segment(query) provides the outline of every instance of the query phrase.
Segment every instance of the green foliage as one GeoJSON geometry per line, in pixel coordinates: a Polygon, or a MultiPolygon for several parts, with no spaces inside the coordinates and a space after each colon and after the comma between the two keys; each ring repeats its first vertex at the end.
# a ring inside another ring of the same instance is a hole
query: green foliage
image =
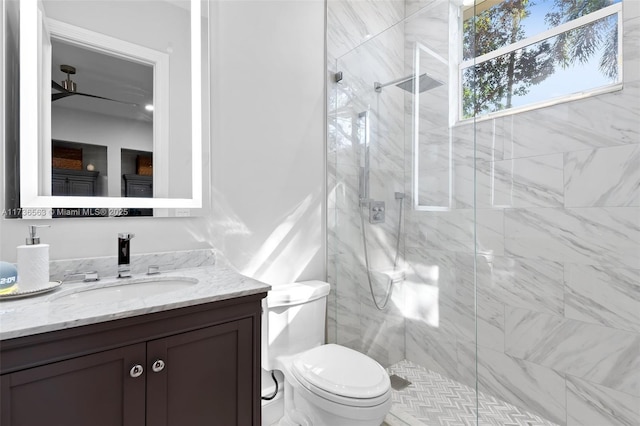
{"type": "MultiPolygon", "coordinates": [[[[557,63],[561,68],[566,68],[578,62],[585,63],[589,61],[592,55],[604,46],[600,60],[600,70],[603,75],[613,79],[617,78],[618,71],[617,20],[611,18],[596,21],[590,24],[579,27],[569,32],[561,34],[556,38],[553,47],[553,53],[557,63]]],[[[545,21],[550,27],[557,26],[609,6],[617,1],[611,0],[554,0],[552,11],[546,14],[545,21]]]]}
{"type": "MultiPolygon", "coordinates": [[[[534,85],[538,84],[554,73],[556,67],[567,68],[578,62],[585,63],[598,51],[604,51],[599,61],[602,74],[613,79],[617,78],[618,68],[617,27],[615,17],[596,21],[527,47],[498,57],[463,70],[463,119],[512,107],[512,97],[526,95],[534,85]]],[[[463,22],[463,58],[467,60],[480,56],[516,42],[526,37],[521,21],[530,16],[533,2],[529,0],[505,0],[463,22]]],[[[620,0],[538,0],[554,2],[545,18],[545,22],[551,28],[598,10],[620,0]]]]}

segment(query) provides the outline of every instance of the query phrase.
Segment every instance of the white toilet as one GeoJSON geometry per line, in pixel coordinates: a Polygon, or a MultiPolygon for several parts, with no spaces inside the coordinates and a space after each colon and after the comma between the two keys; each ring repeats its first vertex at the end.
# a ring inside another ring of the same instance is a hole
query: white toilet
{"type": "Polygon", "coordinates": [[[266,370],[281,370],[284,375],[285,387],[284,415],[279,425],[345,426],[377,426],[382,423],[391,406],[391,390],[389,376],[381,365],[362,353],[334,344],[324,345],[326,301],[330,284],[320,281],[308,281],[274,287],[263,302],[262,345],[262,367],[266,370]]]}

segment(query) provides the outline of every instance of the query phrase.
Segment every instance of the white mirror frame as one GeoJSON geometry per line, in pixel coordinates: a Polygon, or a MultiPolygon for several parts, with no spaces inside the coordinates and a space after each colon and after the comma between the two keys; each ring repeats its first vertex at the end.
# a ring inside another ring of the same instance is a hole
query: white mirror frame
{"type": "Polygon", "coordinates": [[[134,208],[202,208],[202,132],[201,83],[201,7],[200,0],[190,0],[191,16],[191,74],[192,88],[191,92],[192,130],[192,198],[154,198],[61,196],[39,195],[39,183],[43,172],[39,165],[39,133],[40,123],[50,122],[50,117],[43,117],[39,103],[39,89],[42,80],[39,76],[39,36],[38,2],[33,0],[20,0],[20,183],[20,201],[22,209],[59,208],[115,208],[119,209],[134,208]]]}

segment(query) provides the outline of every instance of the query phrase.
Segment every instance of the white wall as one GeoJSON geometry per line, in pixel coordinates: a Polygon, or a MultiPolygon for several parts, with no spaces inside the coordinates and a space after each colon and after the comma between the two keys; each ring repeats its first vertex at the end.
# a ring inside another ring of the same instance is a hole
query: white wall
{"type": "MultiPolygon", "coordinates": [[[[286,1],[241,1],[212,3],[212,109],[211,177],[205,174],[205,183],[213,181],[211,214],[201,218],[161,218],[59,219],[45,222],[53,226],[41,232],[43,241],[51,244],[51,259],[63,259],[115,255],[117,232],[136,232],[132,247],[133,253],[142,253],[210,247],[217,247],[243,273],[274,284],[301,279],[321,279],[325,278],[324,81],[324,1],[286,1]]],[[[25,241],[27,222],[19,220],[0,220],[0,260],[15,261],[15,247],[25,241]]],[[[209,145],[202,156],[208,167],[209,145]]]]}
{"type": "Polygon", "coordinates": [[[325,279],[325,235],[324,122],[324,30],[325,8],[323,1],[225,1],[217,3],[212,22],[215,67],[214,84],[213,182],[224,198],[226,205],[234,214],[235,220],[229,222],[225,243],[227,257],[244,273],[273,284],[300,279],[325,279]]]}

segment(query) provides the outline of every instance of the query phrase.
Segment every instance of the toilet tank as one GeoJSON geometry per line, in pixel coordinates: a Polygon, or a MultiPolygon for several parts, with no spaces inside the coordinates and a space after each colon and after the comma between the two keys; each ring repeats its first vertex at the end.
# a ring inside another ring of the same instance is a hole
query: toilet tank
{"type": "Polygon", "coordinates": [[[289,356],[323,344],[325,333],[326,301],[330,288],[328,283],[320,281],[305,281],[286,285],[273,286],[263,301],[262,330],[262,367],[267,370],[275,369],[274,362],[277,357],[284,356],[289,356]]]}

